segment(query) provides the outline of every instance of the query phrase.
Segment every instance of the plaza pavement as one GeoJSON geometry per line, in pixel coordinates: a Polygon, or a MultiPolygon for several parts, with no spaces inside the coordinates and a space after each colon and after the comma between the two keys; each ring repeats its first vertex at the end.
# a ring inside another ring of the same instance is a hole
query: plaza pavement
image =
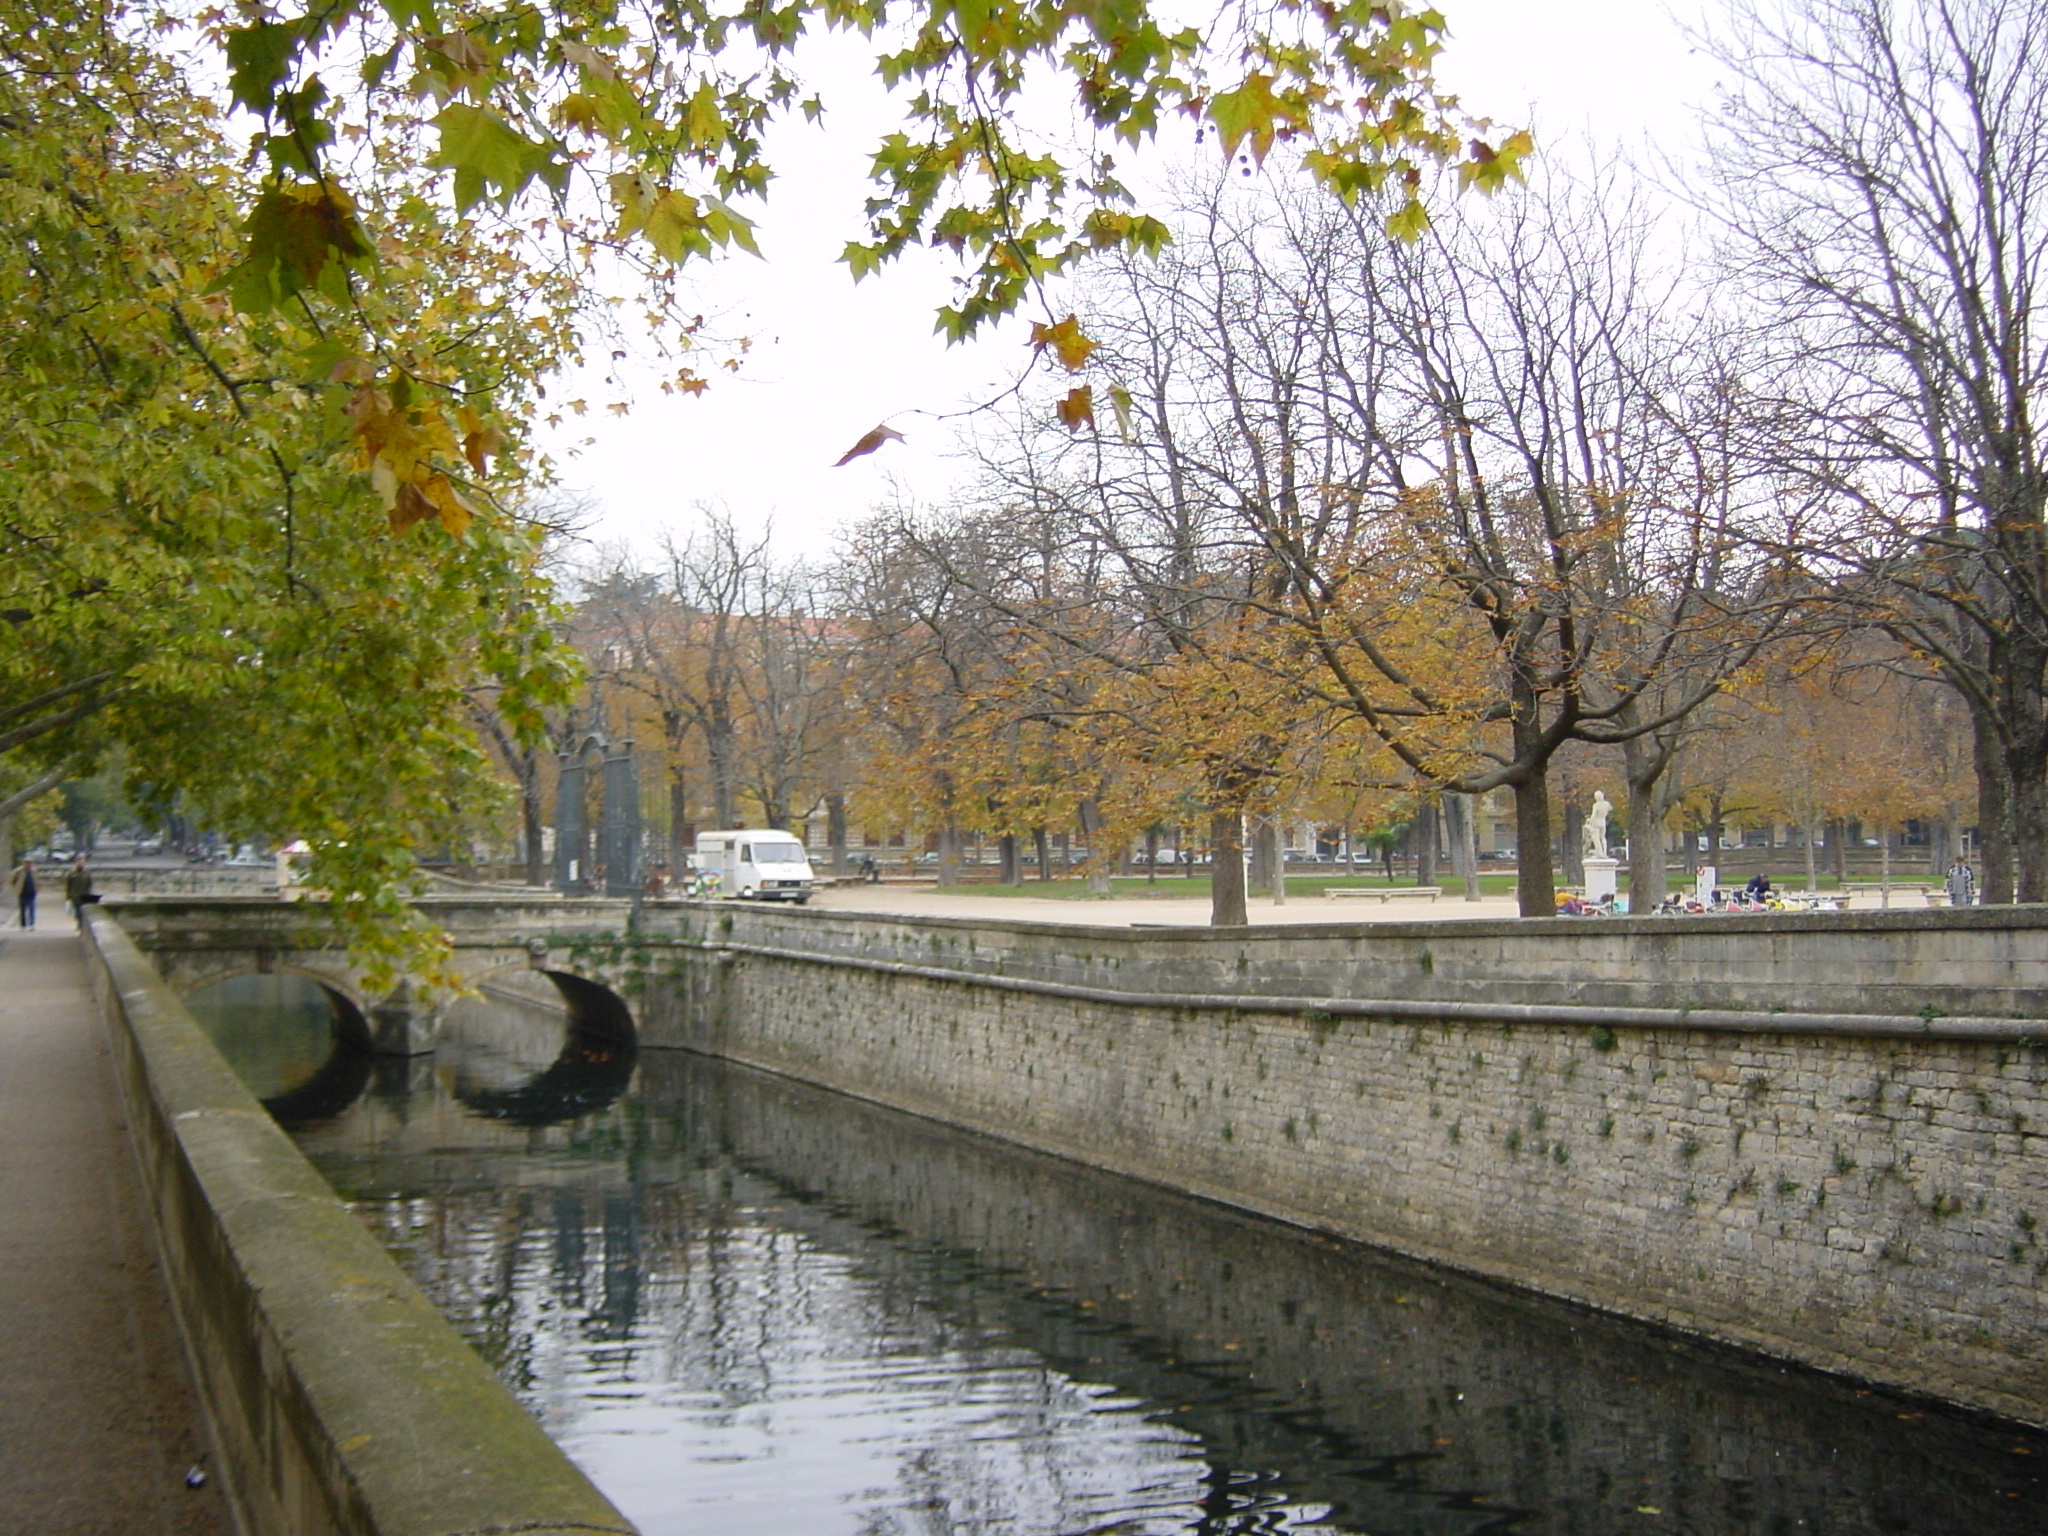
{"type": "MultiPolygon", "coordinates": [[[[1210,904],[1207,897],[1148,898],[1127,896],[1058,898],[986,895],[971,887],[944,892],[928,884],[841,885],[824,888],[813,898],[813,905],[840,911],[1101,926],[1207,926],[1210,904]]],[[[1513,896],[1489,896],[1473,902],[1448,893],[1433,902],[1410,898],[1385,902],[1355,898],[1332,900],[1317,894],[1296,896],[1277,906],[1269,896],[1253,896],[1247,906],[1252,925],[1409,922],[1515,918],[1518,914],[1513,896]]],[[[1896,891],[1892,906],[1904,910],[1924,908],[1925,902],[1916,892],[1896,891]]],[[[1848,903],[1852,910],[1874,910],[1882,904],[1877,894],[1859,893],[1848,903]]]]}
{"type": "MultiPolygon", "coordinates": [[[[1207,926],[1210,908],[1207,896],[1155,898],[1125,896],[1065,899],[979,894],[972,888],[942,892],[928,885],[862,884],[828,887],[813,898],[813,905],[838,910],[912,916],[932,916],[1105,926],[1207,926]]],[[[1275,906],[1270,896],[1253,896],[1247,906],[1251,924],[1379,923],[1515,917],[1513,897],[1488,897],[1472,903],[1448,894],[1433,902],[1411,898],[1386,902],[1353,898],[1338,900],[1304,894],[1275,906]]]]}
{"type": "Polygon", "coordinates": [[[108,1042],[88,985],[82,944],[61,901],[46,898],[41,929],[0,931],[0,1536],[222,1536],[234,1529],[212,1471],[199,1410],[152,1242],[144,1198],[112,1076],[108,1042]],[[200,1488],[187,1488],[187,1472],[198,1465],[209,1473],[200,1488]]]}

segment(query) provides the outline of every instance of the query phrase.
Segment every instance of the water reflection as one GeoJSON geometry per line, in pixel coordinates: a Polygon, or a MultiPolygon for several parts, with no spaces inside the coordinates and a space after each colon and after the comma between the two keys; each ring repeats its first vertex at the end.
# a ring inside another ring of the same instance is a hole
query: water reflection
{"type": "Polygon", "coordinates": [[[1951,1532],[1982,1536],[2037,1531],[2048,1441],[1705,1349],[1283,1229],[742,1069],[660,1051],[644,1056],[633,1089],[609,1108],[545,1127],[464,1107],[440,1068],[402,1094],[378,1092],[301,1142],[572,1454],[650,1536],[671,1532],[1001,1536],[1318,1531],[1437,1536],[1484,1532],[1951,1532]]]}
{"type": "Polygon", "coordinates": [[[286,973],[236,975],[195,990],[184,1002],[264,1105],[287,1128],[339,1115],[360,1095],[370,1079],[372,1067],[367,1026],[349,1002],[310,978],[286,973]]]}
{"type": "Polygon", "coordinates": [[[286,1129],[301,1130],[342,1116],[370,1089],[377,1101],[407,1119],[417,1097],[428,1105],[445,1096],[471,1114],[535,1130],[572,1122],[610,1107],[631,1081],[636,1056],[630,1026],[615,998],[584,982],[597,999],[580,998],[576,1010],[545,976],[520,972],[489,980],[481,997],[459,1000],[445,1011],[432,1058],[378,1058],[371,1053],[369,1026],[346,999],[308,978],[287,974],[238,975],[196,990],[184,1001],[248,1086],[286,1129]]]}
{"type": "Polygon", "coordinates": [[[440,1024],[438,1056],[449,1069],[449,1089],[457,1100],[478,1115],[535,1129],[577,1119],[608,1107],[625,1090],[632,1077],[636,1056],[630,1022],[615,997],[592,984],[570,976],[571,993],[543,973],[509,972],[486,983],[482,996],[451,1003],[440,1024]]]}

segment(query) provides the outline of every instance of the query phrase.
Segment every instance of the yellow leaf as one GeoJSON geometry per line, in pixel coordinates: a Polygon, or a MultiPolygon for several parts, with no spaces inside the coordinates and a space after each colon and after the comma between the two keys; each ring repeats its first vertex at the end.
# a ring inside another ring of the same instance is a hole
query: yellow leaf
{"type": "Polygon", "coordinates": [[[1058,419],[1070,432],[1077,432],[1084,426],[1092,428],[1094,424],[1094,414],[1092,388],[1088,386],[1081,386],[1072,390],[1057,404],[1056,411],[1058,419]]]}
{"type": "Polygon", "coordinates": [[[1070,313],[1066,318],[1050,326],[1036,323],[1031,327],[1030,344],[1041,354],[1049,349],[1068,372],[1080,372],[1098,344],[1083,334],[1077,317],[1070,313]]]}
{"type": "Polygon", "coordinates": [[[474,518],[473,510],[444,476],[434,476],[425,487],[426,496],[432,503],[443,527],[451,536],[459,538],[465,534],[474,518]]]}

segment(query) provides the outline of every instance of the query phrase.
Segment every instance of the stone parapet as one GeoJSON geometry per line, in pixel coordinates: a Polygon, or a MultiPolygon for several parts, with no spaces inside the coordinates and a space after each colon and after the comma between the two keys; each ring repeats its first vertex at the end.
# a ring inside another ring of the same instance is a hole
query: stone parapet
{"type": "Polygon", "coordinates": [[[495,1530],[561,1536],[633,1531],[344,1207],[249,1093],[117,924],[98,911],[88,918],[93,974],[180,1324],[243,1529],[269,1536],[444,1536],[495,1530]]]}

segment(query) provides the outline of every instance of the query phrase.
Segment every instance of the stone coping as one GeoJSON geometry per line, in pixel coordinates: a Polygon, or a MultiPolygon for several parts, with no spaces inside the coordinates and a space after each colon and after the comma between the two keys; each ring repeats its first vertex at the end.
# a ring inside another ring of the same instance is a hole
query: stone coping
{"type": "MultiPolygon", "coordinates": [[[[1676,916],[1426,919],[1365,924],[1335,920],[1323,923],[1223,927],[1171,924],[1134,928],[1124,925],[805,908],[774,904],[775,915],[824,926],[856,924],[1010,933],[1026,936],[1065,935],[1199,944],[1221,938],[1277,942],[1324,937],[1385,939],[1421,937],[1479,938],[1549,932],[1571,937],[1640,935],[1773,934],[1894,931],[1919,929],[2048,930],[2048,904],[1797,912],[1685,914],[1676,916]]],[[[471,907],[501,915],[509,909],[530,908],[540,920],[558,925],[571,916],[614,918],[621,929],[637,907],[645,918],[678,917],[693,911],[759,911],[758,904],[669,898],[634,901],[611,898],[562,898],[509,893],[503,897],[465,894],[416,897],[414,905],[424,911],[452,915],[471,907]]],[[[279,923],[314,923],[325,905],[317,902],[280,903],[273,897],[233,895],[109,897],[103,905],[163,916],[180,915],[180,909],[276,912],[279,923]]]]}
{"type": "Polygon", "coordinates": [[[507,1388],[365,1230],[261,1107],[110,914],[93,911],[87,927],[93,974],[179,1320],[242,1529],[270,1536],[341,1532],[354,1536],[451,1536],[490,1531],[633,1536],[634,1529],[550,1440],[507,1388]]]}

